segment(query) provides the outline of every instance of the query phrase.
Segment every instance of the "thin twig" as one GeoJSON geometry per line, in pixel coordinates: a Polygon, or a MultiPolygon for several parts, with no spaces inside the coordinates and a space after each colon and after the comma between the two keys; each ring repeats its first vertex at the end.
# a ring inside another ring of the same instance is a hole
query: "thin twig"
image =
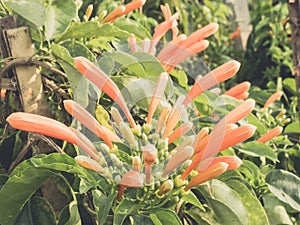
{"type": "Polygon", "coordinates": [[[47,145],[48,143],[48,146],[52,148],[56,151],[60,153],[64,154],[64,151],[52,140],[42,135],[38,134],[34,134],[37,138],[38,139],[44,141],[47,145]]]}
{"type": "Polygon", "coordinates": [[[19,163],[23,158],[28,151],[31,147],[36,141],[36,139],[34,137],[30,136],[30,137],[26,144],[21,150],[16,157],[17,158],[13,161],[8,170],[8,174],[10,174],[13,170],[19,163]]]}

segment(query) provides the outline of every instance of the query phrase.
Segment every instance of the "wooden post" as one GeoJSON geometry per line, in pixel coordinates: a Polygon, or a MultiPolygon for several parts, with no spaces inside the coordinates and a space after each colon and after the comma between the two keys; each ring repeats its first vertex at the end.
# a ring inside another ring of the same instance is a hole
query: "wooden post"
{"type": "MultiPolygon", "coordinates": [[[[8,75],[11,80],[14,77],[17,82],[21,103],[21,110],[25,112],[38,114],[46,116],[51,116],[48,106],[45,99],[41,74],[39,67],[35,65],[16,64],[12,70],[10,71],[8,75]]],[[[18,60],[22,59],[27,60],[34,56],[35,52],[30,33],[28,27],[17,27],[14,17],[9,17],[0,19],[0,48],[2,56],[7,64],[11,60],[18,60]]],[[[67,204],[67,199],[58,189],[54,180],[50,178],[42,185],[41,190],[43,195],[51,204],[57,216],[65,205],[67,204]]],[[[38,150],[35,154],[53,152],[53,148],[49,147],[49,145],[44,142],[37,142],[38,150]]]]}
{"type": "Polygon", "coordinates": [[[293,69],[292,73],[295,77],[296,81],[296,91],[298,102],[297,106],[298,110],[298,113],[300,113],[300,11],[299,0],[288,0],[289,20],[291,25],[292,39],[293,60],[293,69]]]}
{"type": "MultiPolygon", "coordinates": [[[[15,73],[16,79],[18,83],[22,105],[25,112],[40,114],[45,115],[49,114],[47,108],[43,92],[43,87],[42,83],[41,74],[39,68],[33,65],[19,65],[15,67],[15,73]]],[[[35,53],[31,39],[28,27],[22,27],[18,28],[4,30],[4,35],[7,47],[7,51],[10,57],[18,59],[19,58],[23,58],[28,59],[34,56],[35,53]]]]}

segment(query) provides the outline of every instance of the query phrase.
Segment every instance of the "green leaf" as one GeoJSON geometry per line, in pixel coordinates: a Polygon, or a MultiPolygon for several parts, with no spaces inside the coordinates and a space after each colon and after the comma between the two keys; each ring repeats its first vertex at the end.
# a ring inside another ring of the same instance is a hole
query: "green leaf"
{"type": "Polygon", "coordinates": [[[112,206],[113,202],[116,197],[115,191],[112,189],[111,193],[107,196],[100,191],[98,190],[94,190],[92,191],[93,199],[93,203],[97,213],[97,218],[99,225],[101,225],[105,224],[106,220],[107,217],[112,206]]]}
{"type": "Polygon", "coordinates": [[[38,27],[39,27],[43,26],[45,21],[46,7],[43,5],[43,1],[37,0],[21,0],[23,1],[17,0],[8,0],[10,1],[5,1],[5,4],[10,7],[13,11],[33,24],[38,27]]]}
{"type": "Polygon", "coordinates": [[[292,95],[296,95],[296,79],[294,78],[285,78],[283,81],[284,88],[288,90],[292,95]]]}
{"type": "Polygon", "coordinates": [[[115,40],[116,37],[127,37],[131,36],[131,34],[124,30],[122,30],[115,26],[111,24],[105,24],[101,25],[96,21],[90,21],[86,22],[77,22],[71,23],[71,24],[67,31],[55,39],[58,41],[61,41],[69,39],[76,39],[89,38],[100,37],[102,41],[110,41],[115,40]]]}
{"type": "Polygon", "coordinates": [[[293,223],[289,217],[289,216],[285,208],[284,203],[283,203],[276,197],[272,195],[268,194],[263,197],[264,207],[270,221],[270,224],[280,224],[293,225],[293,223]]]}
{"type": "Polygon", "coordinates": [[[207,199],[209,205],[213,210],[215,214],[216,219],[220,224],[241,225],[249,223],[247,210],[246,209],[238,194],[223,182],[215,179],[210,182],[209,188],[207,185],[203,185],[199,186],[199,189],[207,199]]]}
{"type": "Polygon", "coordinates": [[[138,52],[133,54],[133,56],[137,58],[139,62],[143,67],[148,77],[158,77],[162,72],[166,72],[165,71],[161,64],[157,59],[156,57],[150,54],[142,52],[138,52]]]}
{"type": "Polygon", "coordinates": [[[258,157],[262,156],[267,158],[273,161],[274,162],[276,162],[277,158],[276,153],[268,146],[262,143],[257,142],[255,141],[251,141],[251,142],[244,143],[240,149],[239,147],[239,151],[248,155],[255,156],[253,157],[258,157]]]}
{"type": "Polygon", "coordinates": [[[150,98],[148,97],[152,96],[153,91],[156,84],[148,79],[145,79],[141,78],[131,82],[122,89],[122,93],[126,102],[131,104],[131,106],[139,107],[140,108],[147,111],[150,103],[150,98]]]}
{"type": "Polygon", "coordinates": [[[188,78],[185,72],[181,70],[173,70],[171,74],[170,75],[175,78],[176,78],[177,81],[179,85],[185,89],[187,92],[189,89],[188,82],[188,78]]]}
{"type": "Polygon", "coordinates": [[[300,128],[299,130],[300,126],[300,121],[297,121],[293,122],[287,125],[284,130],[284,133],[300,133],[300,128]]]}
{"type": "Polygon", "coordinates": [[[261,134],[263,134],[267,132],[267,130],[262,122],[252,113],[251,113],[246,117],[248,122],[248,123],[252,124],[257,127],[257,131],[261,134]]]}
{"type": "Polygon", "coordinates": [[[56,221],[55,214],[49,202],[44,198],[36,196],[36,197],[31,198],[28,202],[23,208],[15,223],[15,224],[30,225],[38,224],[49,225],[56,225],[56,221]]]}
{"type": "Polygon", "coordinates": [[[126,217],[135,210],[135,207],[139,207],[137,204],[136,206],[134,202],[124,198],[119,204],[116,208],[114,212],[114,216],[113,225],[122,225],[126,217]]]}
{"type": "Polygon", "coordinates": [[[266,213],[263,208],[258,198],[252,194],[252,192],[242,183],[240,181],[231,179],[225,183],[234,190],[235,190],[242,202],[245,208],[247,209],[249,221],[249,225],[268,225],[269,223],[266,213]]]}
{"type": "Polygon", "coordinates": [[[79,42],[75,40],[70,40],[62,43],[61,46],[65,47],[68,51],[71,57],[73,58],[78,56],[82,56],[88,59],[93,62],[95,61],[95,57],[93,54],[86,46],[79,42]]]}
{"type": "Polygon", "coordinates": [[[74,159],[66,154],[57,153],[53,153],[48,155],[44,155],[42,154],[37,156],[30,159],[30,162],[37,168],[48,169],[65,172],[78,175],[79,177],[87,179],[95,188],[97,185],[98,179],[101,179],[101,176],[86,169],[77,164],[74,159]],[[91,174],[96,174],[98,175],[96,177],[91,174]]]}
{"type": "Polygon", "coordinates": [[[59,220],[58,225],[81,225],[81,221],[80,216],[78,209],[77,201],[75,200],[73,201],[63,209],[59,217],[59,220]]]}
{"type": "Polygon", "coordinates": [[[270,172],[269,172],[266,177],[266,182],[270,190],[277,198],[286,203],[296,210],[300,212],[300,178],[294,174],[290,172],[283,170],[274,170],[270,172]]]}
{"type": "Polygon", "coordinates": [[[64,61],[68,63],[74,67],[75,69],[75,66],[74,61],[67,48],[64,47],[60,45],[56,44],[52,44],[50,47],[51,52],[56,58],[64,61]]]}
{"type": "Polygon", "coordinates": [[[16,167],[9,177],[8,181],[4,184],[0,191],[0,200],[1,198],[0,207],[0,224],[5,225],[9,225],[13,224],[13,223],[23,207],[28,201],[30,198],[42,184],[46,180],[54,173],[47,169],[35,168],[30,161],[24,161],[16,167]]]}
{"type": "Polygon", "coordinates": [[[77,17],[77,11],[76,6],[73,0],[63,0],[65,1],[57,0],[52,0],[50,5],[48,6],[46,10],[45,27],[45,34],[46,38],[48,41],[53,39],[64,32],[69,26],[72,20],[77,17]]]}
{"type": "Polygon", "coordinates": [[[119,51],[115,51],[113,52],[108,54],[108,56],[112,58],[115,62],[119,63],[121,66],[119,69],[124,71],[127,75],[131,75],[139,77],[146,77],[147,75],[143,67],[139,62],[137,58],[131,55],[124,52],[119,51]]]}
{"type": "Polygon", "coordinates": [[[189,194],[185,194],[182,198],[181,200],[189,203],[193,205],[198,207],[199,208],[204,211],[206,211],[204,207],[199,200],[195,195],[194,193],[190,191],[190,192],[187,193],[189,194]]]}
{"type": "Polygon", "coordinates": [[[254,182],[258,179],[259,179],[260,174],[260,170],[257,166],[256,164],[251,161],[245,160],[243,160],[243,164],[235,171],[239,171],[244,174],[245,174],[245,176],[253,182],[254,182]]]}
{"type": "Polygon", "coordinates": [[[147,29],[141,25],[141,24],[136,21],[132,20],[128,18],[120,18],[114,22],[114,25],[122,30],[125,30],[130,33],[135,35],[138,38],[142,40],[143,40],[146,38],[150,38],[151,40],[151,36],[147,29]]]}
{"type": "Polygon", "coordinates": [[[150,214],[150,218],[154,224],[155,225],[163,225],[155,214],[150,214]]]}
{"type": "Polygon", "coordinates": [[[155,225],[161,225],[159,224],[166,225],[170,224],[171,221],[172,225],[182,225],[182,224],[178,216],[173,210],[165,209],[159,209],[150,214],[150,217],[152,221],[155,225]]]}

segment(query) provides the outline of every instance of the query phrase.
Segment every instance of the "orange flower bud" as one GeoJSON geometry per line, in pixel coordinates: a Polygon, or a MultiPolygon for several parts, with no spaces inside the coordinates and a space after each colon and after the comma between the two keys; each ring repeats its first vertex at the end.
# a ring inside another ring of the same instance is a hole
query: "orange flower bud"
{"type": "Polygon", "coordinates": [[[283,94],[283,92],[281,91],[277,91],[279,92],[276,92],[269,97],[265,103],[263,108],[265,109],[271,104],[277,100],[279,100],[283,94]]]}
{"type": "Polygon", "coordinates": [[[226,171],[228,167],[228,164],[223,162],[219,162],[209,167],[205,170],[201,172],[200,172],[194,177],[191,180],[187,185],[184,190],[187,191],[193,187],[197,186],[203,183],[220,175],[226,171]]]}
{"type": "Polygon", "coordinates": [[[263,135],[258,139],[255,141],[262,143],[264,143],[281,134],[283,130],[284,129],[280,126],[276,127],[272,129],[263,135]]]}

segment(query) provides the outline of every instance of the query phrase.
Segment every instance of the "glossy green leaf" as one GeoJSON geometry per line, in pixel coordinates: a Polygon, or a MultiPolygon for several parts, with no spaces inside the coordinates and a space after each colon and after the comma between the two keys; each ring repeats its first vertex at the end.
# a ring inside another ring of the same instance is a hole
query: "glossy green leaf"
{"type": "Polygon", "coordinates": [[[293,208],[298,211],[300,211],[300,178],[294,174],[290,172],[283,170],[274,170],[270,172],[269,172],[266,177],[266,182],[271,192],[279,199],[284,202],[288,204],[293,208]]]}
{"type": "Polygon", "coordinates": [[[127,75],[131,75],[139,77],[146,77],[147,74],[146,73],[143,67],[139,62],[138,58],[124,52],[118,51],[116,51],[109,54],[109,55],[113,60],[121,65],[119,69],[120,70],[124,71],[127,75]]]}
{"type": "Polygon", "coordinates": [[[10,1],[5,1],[5,4],[10,7],[13,11],[33,24],[37,27],[43,26],[45,22],[46,7],[43,5],[43,1],[39,0],[21,0],[23,1],[17,0],[8,0],[10,1]]]}
{"type": "Polygon", "coordinates": [[[124,198],[119,204],[116,208],[114,212],[114,216],[113,225],[122,225],[126,217],[133,211],[135,207],[139,207],[137,204],[136,206],[134,202],[124,198]]]}
{"type": "Polygon", "coordinates": [[[272,224],[278,224],[293,225],[293,223],[290,218],[285,208],[285,206],[283,202],[282,202],[276,197],[270,194],[268,194],[263,197],[263,199],[264,207],[269,219],[271,225],[272,224]]]}
{"type": "Polygon", "coordinates": [[[70,53],[67,48],[64,47],[58,44],[52,44],[50,47],[51,53],[58,59],[63,60],[71,65],[75,67],[74,61],[70,53]]]}
{"type": "Polygon", "coordinates": [[[75,200],[73,201],[63,209],[60,215],[58,225],[82,225],[80,215],[78,209],[77,201],[75,200]]]}
{"type": "Polygon", "coordinates": [[[252,113],[251,113],[246,117],[249,124],[252,124],[257,127],[257,131],[261,134],[263,134],[267,132],[267,130],[262,122],[252,113]]]}
{"type": "Polygon", "coordinates": [[[231,179],[225,183],[234,190],[235,190],[242,202],[245,208],[247,209],[249,221],[249,225],[268,225],[269,223],[266,213],[257,197],[253,195],[251,191],[242,183],[240,181],[231,179]]]}
{"type": "Polygon", "coordinates": [[[206,212],[200,211],[200,209],[198,208],[192,207],[185,211],[184,213],[188,218],[189,216],[189,220],[191,220],[191,223],[189,224],[209,225],[218,225],[220,224],[216,221],[215,220],[213,216],[213,213],[206,210],[206,212]]]}
{"type": "Polygon", "coordinates": [[[294,78],[287,78],[283,80],[283,82],[284,88],[288,90],[291,94],[296,95],[296,79],[294,78]]]}
{"type": "Polygon", "coordinates": [[[50,225],[56,225],[56,221],[55,214],[49,202],[44,198],[36,196],[36,197],[31,198],[28,202],[23,208],[16,221],[15,224],[26,225],[33,225],[37,224],[50,225]]]}
{"type": "Polygon", "coordinates": [[[259,178],[260,174],[260,170],[256,164],[251,161],[245,160],[243,160],[243,164],[236,170],[244,174],[247,178],[252,180],[252,182],[253,182],[259,178]]]}
{"type": "Polygon", "coordinates": [[[53,154],[45,155],[39,155],[30,159],[31,164],[34,166],[38,169],[39,168],[67,172],[67,173],[76,174],[83,178],[87,179],[88,181],[96,187],[97,185],[98,179],[101,179],[101,176],[96,173],[95,173],[84,168],[77,164],[74,159],[66,154],[56,153],[51,153],[53,154]],[[97,175],[96,177],[93,175],[97,175]]]}
{"type": "Polygon", "coordinates": [[[205,211],[205,209],[199,200],[195,195],[193,192],[189,192],[183,196],[181,200],[182,200],[191,204],[198,207],[199,208],[204,211],[205,211]]]}
{"type": "Polygon", "coordinates": [[[133,56],[137,58],[139,62],[143,67],[147,75],[147,77],[158,77],[162,72],[166,72],[165,71],[161,64],[157,59],[156,57],[147,53],[141,52],[138,52],[133,54],[133,56]]]}
{"type": "Polygon", "coordinates": [[[165,209],[160,209],[156,211],[155,211],[152,213],[150,215],[151,220],[153,221],[155,225],[159,225],[159,223],[163,225],[167,225],[170,224],[171,221],[172,225],[182,225],[182,224],[178,216],[173,210],[165,209]]]}
{"type": "Polygon", "coordinates": [[[70,40],[62,43],[61,46],[65,47],[68,51],[71,57],[73,58],[78,56],[82,56],[88,59],[93,62],[95,61],[95,58],[92,52],[83,44],[75,40],[70,40]]]}
{"type": "Polygon", "coordinates": [[[45,27],[45,35],[47,40],[51,40],[53,39],[64,32],[68,27],[73,19],[77,17],[77,11],[76,6],[73,0],[63,0],[65,1],[57,0],[52,0],[50,4],[47,8],[46,10],[45,27]]]}
{"type": "Polygon", "coordinates": [[[97,213],[97,216],[98,224],[101,225],[105,224],[108,214],[112,206],[113,202],[116,197],[116,195],[113,189],[112,189],[111,193],[107,196],[100,191],[98,190],[94,190],[92,191],[93,199],[93,203],[97,213]]]}
{"type": "Polygon", "coordinates": [[[277,159],[277,156],[273,149],[267,145],[254,141],[250,142],[248,142],[242,145],[242,147],[238,149],[241,152],[251,156],[258,157],[262,156],[267,158],[273,161],[274,163],[277,159]]]}
{"type": "Polygon", "coordinates": [[[119,29],[119,28],[113,25],[108,23],[101,25],[96,21],[90,21],[86,22],[76,22],[72,23],[66,32],[61,35],[57,37],[57,41],[61,41],[69,39],[75,39],[88,38],[101,37],[101,40],[106,41],[110,41],[115,40],[116,37],[128,37],[131,35],[127,31],[119,29]]]}
{"type": "Polygon", "coordinates": [[[300,133],[300,121],[296,121],[294,122],[293,122],[287,125],[284,130],[284,133],[300,133]]]}
{"type": "Polygon", "coordinates": [[[200,191],[201,191],[208,201],[209,205],[213,210],[215,215],[216,220],[221,224],[225,224],[240,225],[249,223],[248,214],[246,209],[243,203],[238,194],[223,182],[215,179],[211,181],[209,186],[205,185],[198,186],[200,191]]]}
{"type": "Polygon", "coordinates": [[[177,83],[183,88],[187,91],[189,90],[188,82],[188,78],[185,72],[181,70],[173,70],[170,75],[177,80],[177,83]]]}
{"type": "Polygon", "coordinates": [[[145,38],[151,38],[151,36],[149,32],[141,25],[143,24],[141,24],[136,21],[132,20],[128,18],[120,18],[114,22],[114,25],[121,29],[121,30],[125,30],[130,33],[135,35],[138,38],[142,40],[145,38]]]}
{"type": "Polygon", "coordinates": [[[28,201],[30,198],[42,184],[46,180],[54,173],[47,169],[35,168],[30,161],[24,161],[16,167],[9,177],[7,181],[3,186],[0,191],[0,200],[1,198],[0,207],[0,224],[5,225],[11,225],[15,220],[23,207],[28,201]]]}

